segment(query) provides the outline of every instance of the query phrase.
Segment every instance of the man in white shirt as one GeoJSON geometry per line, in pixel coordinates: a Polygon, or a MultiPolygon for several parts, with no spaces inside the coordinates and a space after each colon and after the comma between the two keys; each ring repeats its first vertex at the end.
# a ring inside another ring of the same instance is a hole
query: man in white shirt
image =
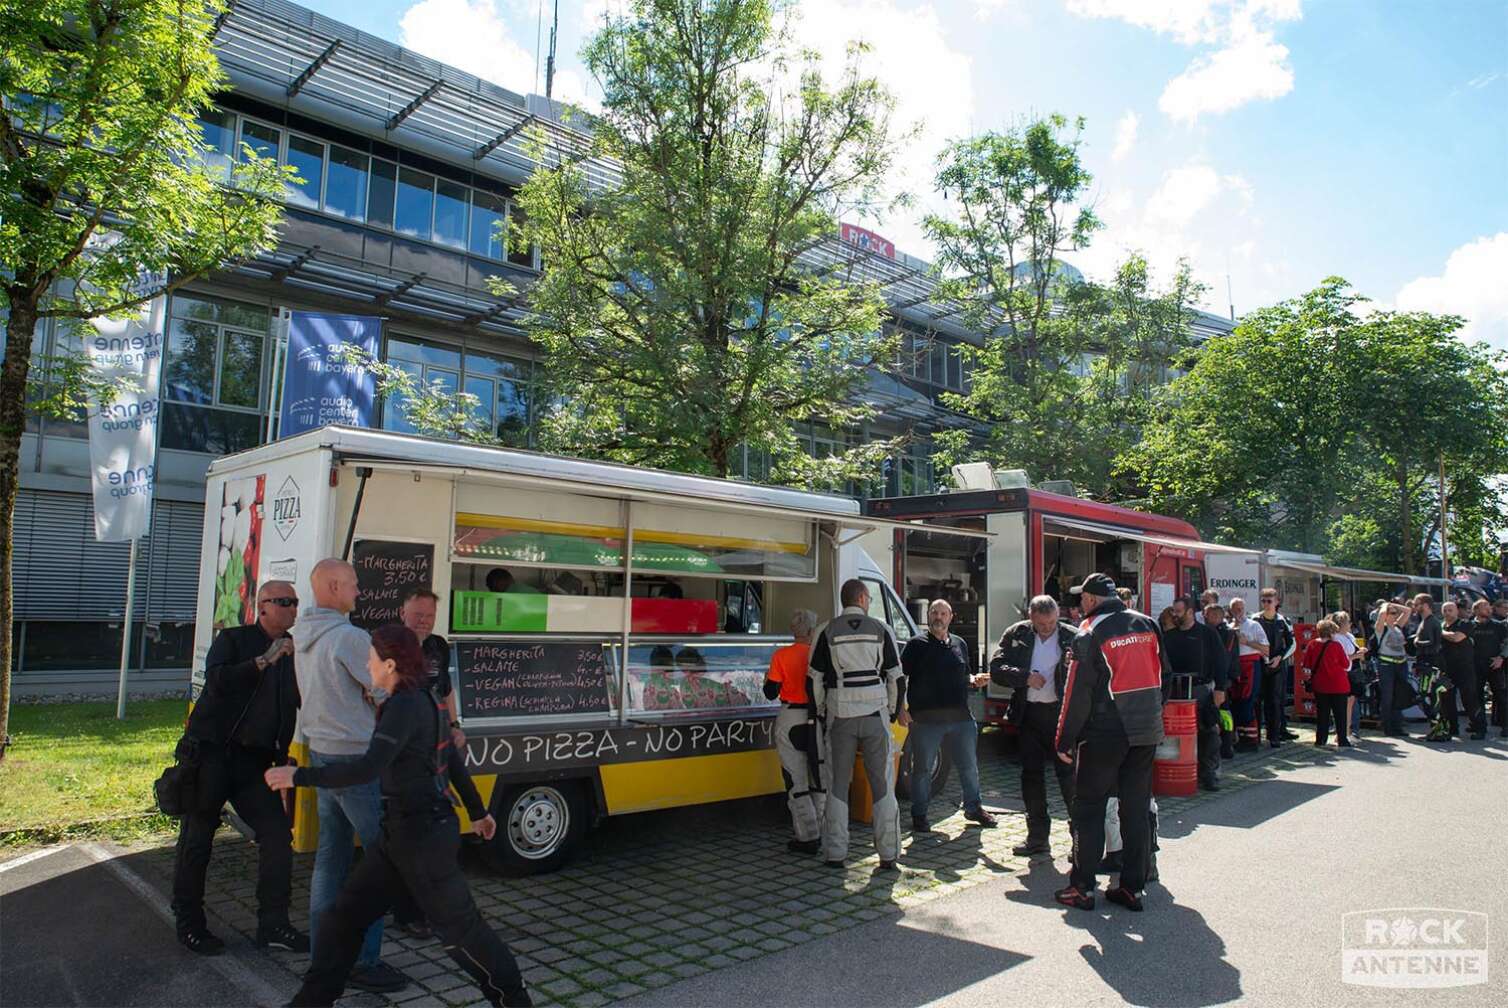
{"type": "Polygon", "coordinates": [[[1027,807],[1028,839],[1013,850],[1017,856],[1027,856],[1049,852],[1050,817],[1046,805],[1045,766],[1053,766],[1065,805],[1071,811],[1073,795],[1073,767],[1056,759],[1056,735],[1068,659],[1076,631],[1059,620],[1058,604],[1048,595],[1035,596],[1029,604],[1029,617],[1006,629],[990,662],[991,679],[997,684],[1013,689],[1008,718],[1019,730],[1023,799],[1027,807]]]}
{"type": "Polygon", "coordinates": [[[1259,746],[1259,732],[1256,714],[1256,700],[1260,693],[1263,662],[1269,650],[1268,637],[1261,624],[1247,615],[1245,600],[1239,597],[1231,600],[1228,608],[1231,627],[1240,640],[1238,659],[1239,669],[1233,674],[1229,692],[1237,736],[1236,751],[1255,751],[1259,746]]]}

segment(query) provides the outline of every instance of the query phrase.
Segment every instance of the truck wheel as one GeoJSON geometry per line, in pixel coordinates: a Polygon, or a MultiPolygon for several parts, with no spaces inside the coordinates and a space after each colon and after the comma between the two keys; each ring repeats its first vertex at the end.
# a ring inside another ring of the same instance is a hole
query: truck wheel
{"type": "MultiPolygon", "coordinates": [[[[896,794],[898,799],[902,800],[911,798],[911,782],[913,749],[909,735],[903,748],[896,780],[896,794]]],[[[946,782],[951,769],[951,759],[946,750],[940,748],[929,771],[930,785],[928,793],[932,797],[936,797],[946,782]]]]}
{"type": "Polygon", "coordinates": [[[495,797],[491,808],[497,827],[493,839],[483,846],[483,855],[490,867],[504,875],[515,877],[549,873],[561,868],[574,853],[589,827],[588,801],[579,781],[560,781],[510,785],[495,797]]]}

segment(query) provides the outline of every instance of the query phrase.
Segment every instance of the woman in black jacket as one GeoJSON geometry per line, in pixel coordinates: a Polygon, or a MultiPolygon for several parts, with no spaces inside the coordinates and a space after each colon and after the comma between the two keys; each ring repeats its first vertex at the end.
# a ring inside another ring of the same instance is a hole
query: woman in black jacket
{"type": "Polygon", "coordinates": [[[373,634],[367,663],[374,685],[390,694],[379,710],[376,728],[367,753],[359,761],[316,767],[274,767],[265,773],[268,786],[278,791],[296,786],[349,787],[380,777],[384,808],[381,837],[349,877],[335,903],[318,921],[313,959],[291,1006],[329,1006],[342,994],[367,927],[386,912],[400,886],[406,885],[450,954],[494,1005],[525,1006],[533,1004],[512,954],[480,916],[458,864],[459,824],[447,790],[453,785],[466,807],[476,834],[490,839],[496,828],[466,772],[461,754],[451,745],[448,710],[426,689],[427,667],[417,636],[401,624],[379,627],[373,634]]]}

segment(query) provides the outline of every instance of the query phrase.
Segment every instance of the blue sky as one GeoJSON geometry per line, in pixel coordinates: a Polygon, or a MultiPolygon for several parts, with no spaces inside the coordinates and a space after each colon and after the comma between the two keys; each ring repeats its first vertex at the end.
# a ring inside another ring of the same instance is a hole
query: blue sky
{"type": "MultiPolygon", "coordinates": [[[[898,96],[900,118],[923,127],[917,139],[899,154],[895,188],[919,195],[919,206],[869,223],[907,252],[928,255],[915,218],[935,204],[927,193],[934,154],[949,138],[1017,124],[1025,117],[1054,111],[1086,117],[1085,160],[1095,176],[1092,200],[1107,226],[1090,249],[1069,257],[1091,275],[1104,275],[1130,248],[1145,251],[1163,276],[1185,255],[1211,289],[1206,306],[1224,312],[1228,272],[1237,313],[1299,293],[1338,273],[1383,305],[1467,314],[1473,335],[1508,349],[1508,2],[1480,0],[937,0],[806,0],[798,6],[797,36],[835,66],[848,39],[860,34],[872,47],[869,66],[898,96]]],[[[303,0],[323,13],[521,91],[544,89],[534,69],[541,0],[303,0]]],[[[600,93],[575,56],[588,29],[625,0],[562,0],[557,94],[590,105],[600,93]]]]}

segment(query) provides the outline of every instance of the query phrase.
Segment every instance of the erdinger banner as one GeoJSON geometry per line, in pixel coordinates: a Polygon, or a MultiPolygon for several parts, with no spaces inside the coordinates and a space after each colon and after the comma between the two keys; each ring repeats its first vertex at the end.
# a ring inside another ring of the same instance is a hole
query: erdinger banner
{"type": "Polygon", "coordinates": [[[286,352],[279,437],[287,437],[329,424],[371,427],[375,397],[375,377],[358,361],[343,359],[336,351],[344,344],[353,344],[374,357],[378,354],[381,319],[374,317],[326,314],[292,311],[290,318],[288,344],[286,352]]]}
{"type": "Polygon", "coordinates": [[[154,486],[158,423],[160,410],[159,387],[164,348],[165,296],[148,301],[135,316],[122,320],[94,320],[92,334],[86,333],[84,347],[94,378],[115,390],[109,404],[89,403],[89,433],[96,534],[98,541],[129,541],[149,533],[154,486]]]}

